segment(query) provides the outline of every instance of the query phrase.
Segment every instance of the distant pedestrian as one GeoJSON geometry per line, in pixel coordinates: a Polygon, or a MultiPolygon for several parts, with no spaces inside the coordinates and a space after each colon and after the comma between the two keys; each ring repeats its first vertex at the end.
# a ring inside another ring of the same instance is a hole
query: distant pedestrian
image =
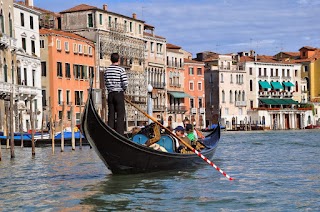
{"type": "Polygon", "coordinates": [[[108,92],[108,125],[112,128],[116,130],[120,134],[124,135],[124,118],[125,112],[124,93],[126,90],[128,85],[127,76],[125,69],[119,66],[120,57],[118,53],[111,53],[111,60],[112,64],[105,70],[104,75],[104,79],[106,88],[108,92]],[[115,115],[117,117],[115,120],[115,115]]]}

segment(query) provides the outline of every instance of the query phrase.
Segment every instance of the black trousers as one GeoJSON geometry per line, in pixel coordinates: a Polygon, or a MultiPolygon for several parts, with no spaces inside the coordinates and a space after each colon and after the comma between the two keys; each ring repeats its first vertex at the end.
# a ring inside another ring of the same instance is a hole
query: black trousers
{"type": "Polygon", "coordinates": [[[112,92],[108,94],[108,124],[111,128],[115,129],[118,133],[123,135],[124,133],[124,121],[125,109],[124,96],[124,92],[112,92]],[[115,114],[117,114],[117,119],[115,119],[115,114]]]}

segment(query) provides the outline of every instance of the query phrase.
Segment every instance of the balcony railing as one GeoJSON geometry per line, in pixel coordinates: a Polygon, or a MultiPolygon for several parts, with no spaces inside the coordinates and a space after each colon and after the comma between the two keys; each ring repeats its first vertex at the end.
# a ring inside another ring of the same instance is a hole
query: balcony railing
{"type": "Polygon", "coordinates": [[[287,97],[291,98],[293,96],[293,92],[291,91],[259,91],[259,96],[262,97],[285,97],[289,98],[287,97]]]}
{"type": "Polygon", "coordinates": [[[186,110],[186,106],[170,106],[167,108],[169,113],[184,113],[188,110],[186,110]]]}
{"type": "Polygon", "coordinates": [[[199,110],[200,114],[204,114],[205,112],[205,108],[200,108],[199,110]]]}
{"type": "Polygon", "coordinates": [[[154,87],[152,88],[158,88],[163,89],[164,88],[166,84],[163,82],[153,82],[149,83],[154,87]]]}
{"type": "Polygon", "coordinates": [[[4,48],[8,48],[10,47],[12,49],[16,49],[17,47],[17,39],[14,38],[7,35],[3,33],[0,33],[0,46],[3,46],[4,48]]]}
{"type": "Polygon", "coordinates": [[[41,94],[42,90],[40,88],[32,87],[33,86],[18,85],[10,83],[4,82],[0,82],[0,91],[2,91],[4,93],[13,93],[21,95],[26,95],[41,96],[41,94]]]}
{"type": "Polygon", "coordinates": [[[236,107],[245,107],[246,105],[246,101],[236,101],[235,104],[236,107]]]}
{"type": "Polygon", "coordinates": [[[153,111],[157,111],[157,112],[161,111],[165,111],[165,106],[163,105],[153,105],[153,111]]]}
{"type": "Polygon", "coordinates": [[[197,112],[197,108],[191,108],[190,110],[192,114],[196,114],[197,112]]]}

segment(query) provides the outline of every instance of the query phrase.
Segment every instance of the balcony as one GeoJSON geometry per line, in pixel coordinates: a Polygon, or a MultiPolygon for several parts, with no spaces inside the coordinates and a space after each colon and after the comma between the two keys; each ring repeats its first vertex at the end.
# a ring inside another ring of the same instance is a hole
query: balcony
{"type": "Polygon", "coordinates": [[[156,112],[164,112],[165,110],[165,106],[163,105],[153,105],[153,111],[156,112]]]}
{"type": "Polygon", "coordinates": [[[204,114],[205,112],[205,108],[200,108],[199,110],[200,114],[204,114]]]}
{"type": "Polygon", "coordinates": [[[173,113],[178,113],[182,114],[186,112],[187,110],[186,111],[186,106],[170,106],[166,109],[168,109],[168,113],[175,114],[173,113]]]}
{"type": "Polygon", "coordinates": [[[291,98],[293,96],[293,92],[291,91],[276,91],[272,90],[270,91],[259,91],[259,97],[275,97],[279,98],[282,97],[291,98]]]}
{"type": "Polygon", "coordinates": [[[0,99],[9,100],[11,93],[13,93],[20,96],[20,99],[24,99],[28,97],[42,96],[42,91],[40,88],[30,87],[32,86],[18,85],[5,82],[0,82],[0,99]]]}
{"type": "Polygon", "coordinates": [[[3,48],[7,48],[16,49],[17,47],[17,39],[14,38],[2,33],[0,33],[0,49],[1,47],[3,48]]]}
{"type": "Polygon", "coordinates": [[[154,87],[152,88],[163,89],[165,88],[165,83],[163,82],[150,82],[150,84],[154,87]]]}
{"type": "Polygon", "coordinates": [[[246,107],[246,101],[236,101],[235,104],[236,107],[246,107]]]}
{"type": "Polygon", "coordinates": [[[192,114],[196,114],[197,112],[197,108],[191,108],[190,110],[192,114]]]}

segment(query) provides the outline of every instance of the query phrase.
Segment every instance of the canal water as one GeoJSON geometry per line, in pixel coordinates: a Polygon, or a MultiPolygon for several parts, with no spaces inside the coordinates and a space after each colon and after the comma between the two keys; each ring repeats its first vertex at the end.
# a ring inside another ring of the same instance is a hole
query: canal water
{"type": "Polygon", "coordinates": [[[30,148],[15,147],[16,159],[10,160],[10,151],[2,147],[2,160],[0,164],[0,211],[106,211],[110,210],[131,211],[274,211],[320,211],[320,130],[303,130],[301,131],[223,132],[220,144],[212,161],[224,171],[237,180],[229,181],[212,167],[204,163],[201,169],[195,170],[187,170],[120,176],[113,176],[106,168],[92,149],[86,146],[81,150],[72,151],[70,147],[65,147],[65,153],[56,148],[56,152],[53,156],[50,148],[36,148],[36,158],[32,158],[30,148]]]}

